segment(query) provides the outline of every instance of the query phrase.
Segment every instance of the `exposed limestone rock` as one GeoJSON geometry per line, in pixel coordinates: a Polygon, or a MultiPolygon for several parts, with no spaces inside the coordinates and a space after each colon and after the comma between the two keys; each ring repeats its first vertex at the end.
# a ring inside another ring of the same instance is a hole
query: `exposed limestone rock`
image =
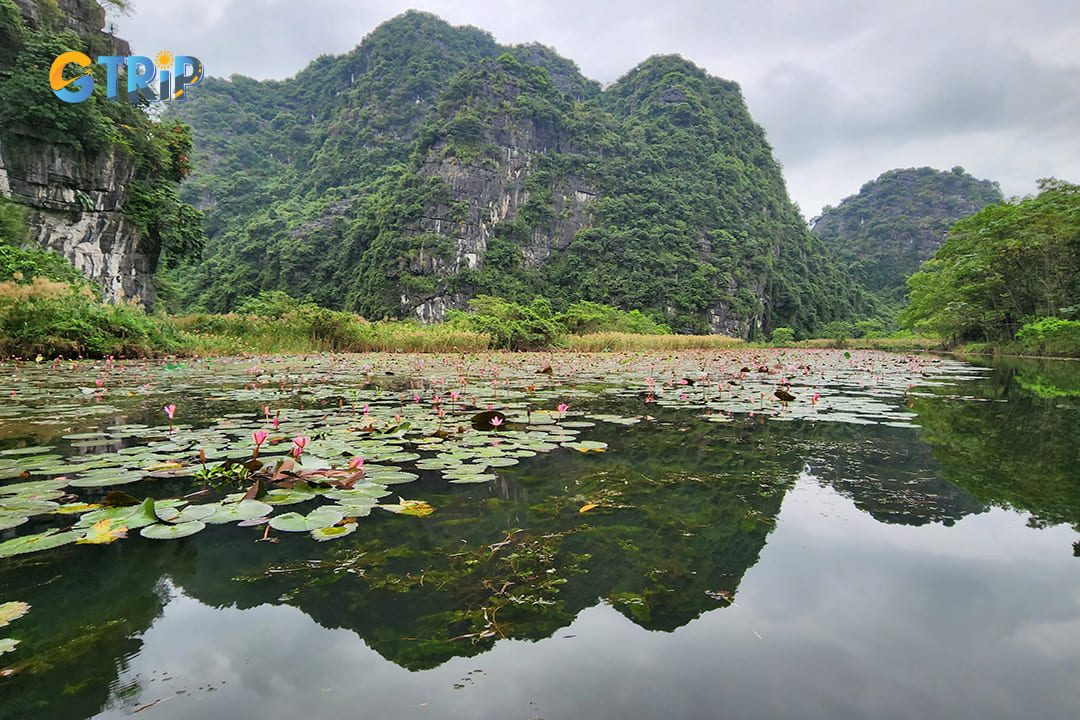
{"type": "MultiPolygon", "coordinates": [[[[100,35],[106,39],[109,45],[109,55],[129,55],[131,51],[127,41],[116,37],[109,32],[102,32],[106,25],[106,13],[102,7],[91,0],[56,0],[55,4],[62,14],[54,18],[59,26],[49,29],[73,31],[81,36],[100,35]]],[[[54,19],[46,9],[49,4],[36,0],[14,0],[27,26],[32,29],[41,29],[43,22],[47,23],[54,19]]]]}
{"type": "MultiPolygon", "coordinates": [[[[91,157],[67,147],[51,145],[30,137],[18,136],[16,142],[0,143],[0,193],[27,208],[27,224],[36,243],[69,259],[82,272],[102,285],[107,299],[114,302],[124,299],[133,300],[150,310],[154,297],[152,281],[160,249],[142,237],[121,211],[127,199],[126,187],[133,177],[134,165],[133,159],[115,148],[91,157]]],[[[57,4],[64,15],[51,20],[82,35],[100,34],[105,20],[104,12],[96,3],[77,0],[58,0],[57,4]]],[[[49,20],[42,17],[42,5],[34,0],[15,0],[28,27],[35,28],[49,20]]],[[[110,40],[113,54],[126,54],[130,51],[126,42],[110,35],[101,35],[110,40]]]]}
{"type": "MultiPolygon", "coordinates": [[[[446,181],[450,191],[449,203],[438,207],[433,215],[422,218],[417,233],[430,233],[451,240],[451,249],[439,256],[422,251],[409,265],[414,273],[432,274],[440,281],[466,269],[481,270],[488,241],[494,237],[497,224],[515,219],[531,195],[523,186],[539,156],[557,149],[558,139],[526,120],[499,126],[493,134],[500,158],[496,164],[491,157],[463,163],[453,155],[445,156],[446,144],[441,142],[430,150],[422,172],[427,177],[439,177],[446,181]]],[[[563,177],[552,190],[554,220],[545,227],[533,229],[521,249],[524,267],[536,268],[554,252],[567,248],[576,232],[589,224],[587,206],[596,195],[595,190],[578,177],[563,177]]],[[[402,311],[426,322],[442,321],[447,309],[463,309],[470,295],[450,291],[445,283],[440,283],[434,292],[416,296],[402,295],[402,311]]]]}

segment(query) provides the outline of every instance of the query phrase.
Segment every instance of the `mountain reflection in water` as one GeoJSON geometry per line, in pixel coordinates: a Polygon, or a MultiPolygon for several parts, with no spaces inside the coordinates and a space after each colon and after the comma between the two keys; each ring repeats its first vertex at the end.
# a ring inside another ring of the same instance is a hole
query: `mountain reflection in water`
{"type": "Polygon", "coordinates": [[[500,471],[496,484],[449,488],[428,471],[403,494],[425,498],[439,510],[428,519],[372,515],[348,539],[315,545],[307,538],[283,537],[275,544],[253,542],[263,530],[216,526],[181,541],[63,548],[2,563],[3,600],[26,601],[33,611],[6,629],[31,653],[9,657],[16,672],[0,683],[0,718],[114,718],[142,709],[141,718],[335,716],[360,709],[400,717],[700,717],[716,715],[807,718],[1076,716],[1080,703],[1072,670],[1080,659],[1080,567],[1071,552],[1080,526],[1080,402],[1066,390],[1077,367],[1015,362],[909,398],[917,427],[772,421],[760,416],[706,424],[679,410],[656,409],[656,421],[628,427],[596,426],[588,439],[609,443],[606,454],[549,453],[500,471]]]}

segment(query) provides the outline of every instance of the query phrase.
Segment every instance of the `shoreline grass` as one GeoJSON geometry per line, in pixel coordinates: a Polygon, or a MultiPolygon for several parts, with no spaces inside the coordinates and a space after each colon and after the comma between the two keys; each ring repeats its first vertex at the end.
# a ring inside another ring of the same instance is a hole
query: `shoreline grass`
{"type": "MultiPolygon", "coordinates": [[[[46,297],[0,306],[0,318],[21,328],[20,333],[0,332],[0,357],[55,357],[218,356],[247,354],[290,354],[332,352],[446,353],[451,352],[517,352],[495,349],[492,336],[453,322],[425,325],[412,321],[369,321],[352,314],[316,309],[276,316],[245,314],[168,316],[163,314],[148,315],[131,306],[109,306],[69,294],[60,298],[46,297]]],[[[759,349],[867,349],[903,353],[935,352],[956,355],[1077,359],[1080,353],[1062,352],[1060,344],[1050,347],[1034,347],[1029,343],[948,345],[942,338],[902,334],[890,337],[860,338],[816,338],[779,344],[746,341],[723,335],[640,334],[604,331],[587,334],[561,334],[554,336],[549,347],[536,349],[551,352],[600,352],[759,349]]]]}

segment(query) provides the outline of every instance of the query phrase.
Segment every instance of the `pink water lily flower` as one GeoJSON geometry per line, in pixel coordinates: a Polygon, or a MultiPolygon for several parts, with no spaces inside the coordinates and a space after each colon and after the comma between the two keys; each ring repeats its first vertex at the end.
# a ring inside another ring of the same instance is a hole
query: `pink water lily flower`
{"type": "Polygon", "coordinates": [[[350,461],[348,467],[353,470],[361,470],[364,462],[363,458],[359,457],[353,457],[350,461]]]}
{"type": "Polygon", "coordinates": [[[292,453],[297,460],[303,452],[306,446],[310,442],[310,437],[305,437],[298,434],[293,440],[293,444],[292,453]]]}
{"type": "Polygon", "coordinates": [[[497,427],[501,426],[503,424],[503,420],[500,416],[496,416],[491,418],[490,422],[492,426],[497,427]]]}
{"type": "Polygon", "coordinates": [[[170,420],[172,420],[174,417],[176,406],[171,404],[164,407],[164,410],[170,420]]]}
{"type": "Polygon", "coordinates": [[[252,436],[255,443],[255,447],[253,451],[252,458],[253,460],[257,459],[261,445],[268,439],[268,433],[262,430],[259,430],[252,433],[252,436]]]}

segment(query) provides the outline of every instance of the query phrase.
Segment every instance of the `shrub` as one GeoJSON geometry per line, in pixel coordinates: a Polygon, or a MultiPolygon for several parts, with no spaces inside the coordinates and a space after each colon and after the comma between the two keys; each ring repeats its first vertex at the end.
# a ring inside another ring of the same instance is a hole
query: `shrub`
{"type": "Polygon", "coordinates": [[[792,344],[795,338],[795,334],[793,329],[786,327],[777,327],[772,331],[771,338],[772,344],[778,346],[786,346],[792,344]]]}
{"type": "Polygon", "coordinates": [[[494,348],[517,350],[534,350],[552,347],[563,332],[563,328],[554,318],[550,303],[546,298],[538,297],[529,305],[525,306],[489,296],[480,296],[469,301],[470,312],[451,311],[448,315],[450,321],[462,325],[471,331],[489,335],[494,348]]]}
{"type": "Polygon", "coordinates": [[[628,313],[615,307],[588,301],[581,301],[571,304],[565,312],[559,314],[556,318],[567,332],[571,334],[584,335],[602,332],[612,332],[650,335],[671,334],[671,329],[666,325],[660,324],[636,309],[628,313]]]}
{"type": "Polygon", "coordinates": [[[1080,321],[1073,321],[1052,317],[1047,317],[1024,325],[1017,334],[1017,339],[1023,352],[1060,356],[1080,356],[1080,321]]]}

